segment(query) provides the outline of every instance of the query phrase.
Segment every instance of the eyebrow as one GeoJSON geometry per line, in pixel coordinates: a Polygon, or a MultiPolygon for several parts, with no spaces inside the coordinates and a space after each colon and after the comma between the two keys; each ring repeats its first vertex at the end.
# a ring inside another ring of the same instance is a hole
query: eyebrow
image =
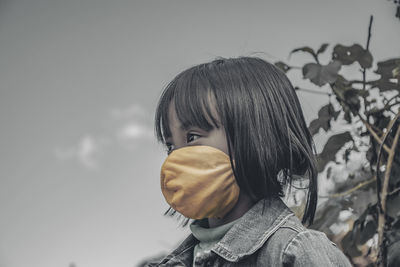
{"type": "Polygon", "coordinates": [[[190,129],[191,128],[196,127],[198,126],[190,125],[184,126],[181,124],[179,128],[184,131],[186,131],[190,129]]]}
{"type": "MultiPolygon", "coordinates": [[[[203,131],[208,132],[207,130],[195,125],[192,125],[184,126],[181,124],[180,123],[179,129],[184,130],[182,131],[187,131],[191,128],[197,128],[203,131]]],[[[164,137],[165,141],[173,136],[169,135],[164,135],[164,137]]]]}
{"type": "Polygon", "coordinates": [[[186,126],[180,125],[180,129],[184,131],[187,131],[192,128],[198,129],[202,131],[208,132],[209,130],[203,128],[197,125],[195,125],[191,124],[193,125],[188,125],[186,126]]]}

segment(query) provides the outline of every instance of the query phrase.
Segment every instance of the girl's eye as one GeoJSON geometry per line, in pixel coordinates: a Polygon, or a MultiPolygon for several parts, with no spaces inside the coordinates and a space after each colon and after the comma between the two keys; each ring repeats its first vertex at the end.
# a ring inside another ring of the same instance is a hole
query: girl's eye
{"type": "Polygon", "coordinates": [[[168,156],[174,149],[174,145],[170,144],[171,143],[166,143],[166,148],[168,156]]]}
{"type": "Polygon", "coordinates": [[[199,138],[200,136],[200,135],[192,133],[188,133],[187,136],[186,140],[188,144],[189,143],[199,138]]]}

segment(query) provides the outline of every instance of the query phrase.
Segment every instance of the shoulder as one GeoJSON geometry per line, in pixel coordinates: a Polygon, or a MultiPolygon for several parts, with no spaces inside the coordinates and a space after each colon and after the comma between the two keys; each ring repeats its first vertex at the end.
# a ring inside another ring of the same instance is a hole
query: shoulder
{"type": "Polygon", "coordinates": [[[268,242],[265,243],[260,252],[258,260],[263,261],[264,256],[268,254],[272,259],[268,260],[273,262],[283,264],[283,266],[322,266],[326,267],[333,266],[351,266],[350,262],[338,247],[328,239],[326,235],[322,232],[305,228],[297,218],[293,216],[275,232],[268,242]]]}
{"type": "Polygon", "coordinates": [[[349,261],[339,248],[332,242],[328,239],[324,233],[317,231],[308,229],[296,234],[287,244],[282,253],[282,262],[288,266],[351,266],[349,261]]]}

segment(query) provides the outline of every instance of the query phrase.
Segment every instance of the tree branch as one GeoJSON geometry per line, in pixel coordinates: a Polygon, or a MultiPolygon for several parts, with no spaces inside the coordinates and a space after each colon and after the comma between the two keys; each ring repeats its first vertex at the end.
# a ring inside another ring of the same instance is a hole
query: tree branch
{"type": "Polygon", "coordinates": [[[379,80],[366,81],[364,80],[351,80],[349,81],[348,81],[350,85],[356,84],[371,85],[379,81],[379,80]]]}
{"type": "Polygon", "coordinates": [[[394,195],[395,194],[400,191],[400,187],[397,188],[393,190],[389,193],[388,192],[388,196],[394,195]]]}
{"type": "MultiPolygon", "coordinates": [[[[386,246],[384,243],[384,230],[386,222],[386,203],[388,192],[389,183],[391,170],[396,148],[400,134],[400,127],[397,127],[397,129],[387,160],[385,174],[382,188],[379,196],[379,190],[378,193],[378,213],[379,211],[378,220],[378,236],[379,252],[378,254],[380,259],[379,266],[385,267],[387,262],[386,255],[386,246]]],[[[384,142],[391,131],[400,115],[400,111],[390,123],[389,122],[390,126],[384,136],[383,141],[384,142]]],[[[378,164],[381,155],[382,149],[382,144],[379,149],[378,164]]],[[[379,174],[379,166],[377,166],[377,175],[379,174]]],[[[379,184],[379,177],[377,176],[377,181],[379,184]]]]}
{"type": "Polygon", "coordinates": [[[293,88],[296,90],[303,91],[316,94],[321,94],[331,96],[331,93],[323,92],[321,92],[313,90],[308,89],[300,88],[296,86],[296,87],[293,88]]]}
{"type": "MultiPolygon", "coordinates": [[[[371,36],[371,31],[373,19],[373,18],[372,14],[370,17],[370,21],[368,29],[368,34],[366,47],[366,51],[370,50],[369,49],[369,47],[371,36]]],[[[366,83],[367,85],[366,78],[366,68],[363,68],[362,72],[363,76],[362,84],[363,86],[362,90],[365,91],[366,91],[366,83]]],[[[365,110],[367,110],[366,95],[367,94],[363,94],[364,111],[365,110]]],[[[369,121],[369,117],[367,114],[367,121],[369,121]]]]}
{"type": "Polygon", "coordinates": [[[394,99],[397,97],[399,97],[400,93],[398,92],[397,94],[393,96],[389,99],[383,98],[388,102],[385,104],[388,104],[394,99]]]}
{"type": "Polygon", "coordinates": [[[374,177],[370,179],[360,183],[352,188],[344,192],[333,194],[326,196],[317,196],[320,198],[335,198],[342,197],[348,195],[361,188],[375,181],[376,180],[376,176],[374,176],[374,177]]]}

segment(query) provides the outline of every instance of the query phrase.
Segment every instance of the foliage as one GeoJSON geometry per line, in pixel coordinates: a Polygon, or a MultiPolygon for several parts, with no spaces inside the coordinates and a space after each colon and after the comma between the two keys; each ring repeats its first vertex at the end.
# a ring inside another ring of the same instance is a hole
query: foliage
{"type": "MultiPolygon", "coordinates": [[[[373,56],[369,50],[372,22],[371,16],[366,47],[356,44],[348,46],[339,43],[333,47],[329,62],[320,63],[320,55],[326,55],[328,44],[322,44],[317,51],[307,46],[291,50],[290,55],[301,53],[310,54],[314,61],[305,63],[301,69],[304,79],[307,79],[318,88],[328,89],[329,102],[318,111],[318,117],[310,123],[309,130],[313,136],[323,131],[330,135],[321,153],[317,155],[319,179],[331,185],[326,195],[320,195],[320,202],[313,228],[323,231],[335,242],[339,245],[355,266],[372,266],[376,264],[382,266],[400,266],[399,254],[400,242],[400,156],[398,140],[400,133],[399,121],[400,109],[400,58],[393,58],[376,63],[375,75],[376,79],[367,79],[367,74],[371,72],[374,62],[373,56]],[[347,67],[359,67],[362,79],[356,80],[343,76],[347,67]],[[341,123],[342,127],[331,127],[341,123]]],[[[283,62],[274,63],[285,72],[300,69],[283,62]]],[[[296,87],[297,90],[312,91],[296,87]]]]}
{"type": "Polygon", "coordinates": [[[395,17],[399,18],[400,20],[400,1],[398,0],[393,0],[393,1],[396,6],[396,12],[395,17]]]}

